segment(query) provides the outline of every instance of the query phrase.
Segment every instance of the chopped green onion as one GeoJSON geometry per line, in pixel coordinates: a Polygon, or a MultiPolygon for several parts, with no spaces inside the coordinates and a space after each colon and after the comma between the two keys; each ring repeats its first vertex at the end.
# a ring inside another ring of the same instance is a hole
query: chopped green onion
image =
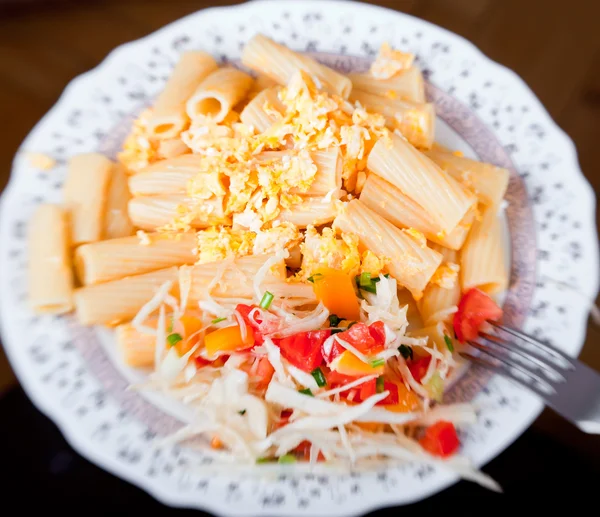
{"type": "Polygon", "coordinates": [[[331,329],[331,335],[337,334],[338,333],[343,332],[343,329],[337,328],[333,328],[335,329],[331,329]]]}
{"type": "Polygon", "coordinates": [[[212,320],[211,324],[212,323],[214,325],[226,320],[228,318],[222,317],[212,320]]]}
{"type": "Polygon", "coordinates": [[[410,358],[412,361],[413,357],[413,351],[411,347],[403,344],[398,347],[398,349],[403,358],[406,360],[410,358]]]}
{"type": "Polygon", "coordinates": [[[284,455],[279,457],[278,459],[278,463],[283,464],[290,464],[294,463],[298,460],[297,459],[294,455],[290,454],[286,454],[284,455]]]}
{"type": "Polygon", "coordinates": [[[444,340],[447,347],[450,352],[453,353],[454,351],[454,346],[452,340],[448,335],[444,334],[444,340]]]}
{"type": "Polygon", "coordinates": [[[337,327],[341,320],[338,316],[334,314],[330,314],[329,317],[329,323],[331,327],[337,327]]]}
{"type": "Polygon", "coordinates": [[[261,457],[256,460],[257,465],[258,464],[261,464],[274,462],[275,460],[274,458],[266,457],[261,457]]]}
{"type": "Polygon", "coordinates": [[[323,387],[327,385],[327,382],[323,373],[319,367],[316,368],[316,369],[311,372],[311,374],[319,387],[323,387]]]}
{"type": "Polygon", "coordinates": [[[373,294],[377,294],[377,292],[375,284],[373,284],[367,287],[361,287],[361,289],[365,291],[373,294]]]}
{"type": "Polygon", "coordinates": [[[384,378],[383,376],[379,376],[376,380],[376,393],[382,393],[384,390],[384,378]]]}
{"type": "Polygon", "coordinates": [[[266,291],[263,296],[259,305],[262,309],[268,310],[271,305],[274,298],[274,296],[271,292],[267,291],[266,291]]]}
{"type": "Polygon", "coordinates": [[[314,396],[312,392],[309,388],[305,388],[307,389],[303,389],[299,390],[299,393],[309,396],[314,397],[314,396]]]}
{"type": "Polygon", "coordinates": [[[384,273],[384,276],[387,280],[388,279],[390,278],[390,274],[386,273],[385,275],[384,273]]]}
{"type": "Polygon", "coordinates": [[[171,316],[168,328],[167,327],[167,332],[169,333],[173,332],[174,322],[174,318],[175,317],[171,316]]]}
{"type": "Polygon", "coordinates": [[[238,415],[239,414],[243,416],[246,412],[246,410],[244,409],[240,411],[238,411],[238,415]]]}
{"type": "Polygon", "coordinates": [[[359,322],[354,321],[352,322],[350,322],[347,327],[347,329],[349,329],[354,325],[358,323],[359,322]]]}
{"type": "Polygon", "coordinates": [[[372,282],[371,275],[369,272],[364,272],[360,274],[359,281],[359,285],[362,287],[366,287],[371,286],[372,282]]]}
{"type": "Polygon", "coordinates": [[[385,365],[385,359],[380,359],[376,359],[369,362],[371,363],[369,363],[372,368],[376,368],[385,365]]]}
{"type": "Polygon", "coordinates": [[[170,347],[174,346],[178,343],[183,340],[182,336],[178,333],[172,333],[167,336],[167,342],[170,347]]]}
{"type": "Polygon", "coordinates": [[[323,276],[324,275],[320,273],[316,273],[316,274],[310,276],[306,279],[310,282],[313,283],[317,280],[320,280],[323,276]]]}

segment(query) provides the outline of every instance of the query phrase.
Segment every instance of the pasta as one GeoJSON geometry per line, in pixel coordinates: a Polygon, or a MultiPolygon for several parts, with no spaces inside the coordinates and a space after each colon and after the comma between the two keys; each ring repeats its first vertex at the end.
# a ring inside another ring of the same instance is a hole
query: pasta
{"type": "Polygon", "coordinates": [[[282,115],[285,111],[285,107],[278,97],[279,88],[268,88],[259,93],[248,103],[240,114],[240,118],[243,123],[260,133],[264,132],[272,126],[276,122],[282,118],[282,115]]]}
{"type": "Polygon", "coordinates": [[[242,63],[246,66],[269,77],[279,84],[284,85],[288,83],[294,73],[298,70],[303,70],[317,78],[322,84],[324,90],[339,95],[345,99],[349,96],[352,86],[350,79],[344,76],[306,56],[294,52],[262,35],[258,34],[251,39],[245,46],[242,55],[242,63]]]}
{"type": "Polygon", "coordinates": [[[91,285],[119,279],[127,276],[136,275],[172,266],[187,264],[193,264],[197,259],[194,250],[196,246],[196,235],[190,232],[176,235],[162,234],[158,233],[146,235],[147,242],[143,245],[137,236],[114,239],[83,245],[77,248],[74,259],[74,263],[80,282],[85,285],[91,285]]]}
{"type": "Polygon", "coordinates": [[[215,71],[206,78],[188,100],[186,106],[187,115],[192,119],[202,116],[210,117],[215,122],[223,121],[233,107],[245,97],[252,84],[252,77],[234,68],[222,68],[215,71]]]}
{"type": "Polygon", "coordinates": [[[30,222],[29,237],[29,301],[32,308],[37,312],[47,314],[62,314],[71,311],[73,307],[72,295],[73,289],[73,277],[69,255],[69,238],[66,212],[60,206],[47,204],[39,206],[30,222]]]}
{"type": "Polygon", "coordinates": [[[77,318],[83,325],[115,325],[132,319],[144,304],[152,298],[158,288],[166,282],[172,282],[175,286],[178,278],[178,270],[176,266],[157,271],[123,278],[100,284],[87,286],[74,290],[74,302],[77,318]]]}
{"type": "Polygon", "coordinates": [[[419,242],[412,236],[400,230],[368,208],[360,200],[353,200],[345,207],[345,211],[335,219],[334,225],[342,231],[357,234],[362,245],[381,256],[393,258],[393,262],[388,263],[388,269],[391,275],[397,280],[399,284],[409,289],[416,299],[420,298],[424,289],[440,263],[442,258],[440,254],[427,247],[425,243],[419,242]]]}
{"type": "Polygon", "coordinates": [[[435,112],[433,104],[427,103],[419,103],[398,99],[392,99],[357,90],[351,92],[350,101],[358,102],[369,110],[380,113],[386,118],[387,125],[393,129],[398,129],[411,144],[419,148],[428,149],[432,147],[435,131],[435,112]]]}
{"type": "MultiPolygon", "coordinates": [[[[367,74],[344,75],[258,34],[246,43],[241,62],[258,74],[256,78],[229,66],[221,67],[204,52],[184,52],[156,103],[136,118],[115,163],[98,154],[77,155],[70,161],[63,206],[43,205],[32,218],[30,232],[30,304],[38,313],[74,313],[80,324],[112,327],[120,362],[150,376],[138,388],[151,388],[189,408],[199,420],[167,439],[209,438],[221,457],[250,466],[267,462],[325,461],[329,465],[361,467],[406,457],[407,451],[444,459],[457,453],[460,443],[454,424],[474,420],[475,412],[466,405],[442,405],[444,390],[458,370],[456,345],[476,339],[484,322],[499,318],[502,312],[491,297],[508,286],[499,213],[507,184],[508,171],[453,155],[434,141],[434,105],[426,103],[423,76],[414,65],[415,56],[383,45],[367,74]],[[81,287],[74,288],[74,273],[81,287]]],[[[443,461],[470,478],[495,488],[493,482],[463,461],[443,461]]]]}
{"type": "Polygon", "coordinates": [[[67,176],[64,187],[64,199],[69,212],[71,227],[71,244],[76,245],[88,242],[94,242],[102,239],[104,226],[104,213],[107,200],[108,188],[113,172],[113,163],[102,155],[92,153],[75,156],[71,159],[67,176]]]}
{"type": "Polygon", "coordinates": [[[130,218],[134,225],[144,230],[153,230],[168,225],[178,215],[184,217],[190,226],[196,228],[204,228],[212,225],[225,223],[229,220],[223,215],[223,199],[215,197],[205,200],[199,205],[184,195],[162,195],[131,198],[128,207],[130,218]]]}
{"type": "Polygon", "coordinates": [[[380,96],[391,98],[398,98],[404,100],[420,103],[426,102],[424,81],[421,71],[415,67],[411,67],[390,79],[377,79],[369,74],[365,74],[353,73],[349,74],[353,87],[353,91],[357,90],[380,96]]]}
{"type": "Polygon", "coordinates": [[[217,69],[217,64],[211,56],[203,52],[191,51],[183,54],[174,69],[169,80],[153,106],[153,112],[148,124],[148,130],[151,137],[159,139],[171,139],[179,135],[186,127],[188,120],[185,109],[186,103],[201,82],[211,73],[217,69]]]}
{"type": "Polygon", "coordinates": [[[103,235],[104,239],[112,239],[132,235],[134,229],[128,214],[128,202],[131,196],[129,191],[127,175],[123,166],[117,165],[113,167],[112,176],[109,183],[105,211],[103,235]]]}
{"type": "Polygon", "coordinates": [[[507,189],[509,180],[509,173],[507,169],[502,168],[489,164],[480,162],[450,153],[437,150],[431,150],[425,153],[433,161],[443,170],[476,194],[480,202],[486,205],[499,207],[503,199],[507,189]]]}
{"type": "Polygon", "coordinates": [[[484,210],[479,220],[475,221],[470,233],[460,254],[461,284],[463,291],[476,287],[489,294],[496,294],[506,289],[508,282],[508,271],[505,263],[501,222],[496,207],[490,206],[484,210]]]}
{"type": "Polygon", "coordinates": [[[442,263],[434,275],[434,280],[427,287],[422,298],[418,303],[418,308],[425,326],[434,324],[440,321],[450,321],[457,308],[461,292],[459,273],[459,262],[457,252],[437,245],[430,246],[442,255],[442,263]]]}
{"type": "Polygon", "coordinates": [[[400,228],[414,229],[422,233],[429,240],[451,249],[457,250],[461,248],[467,236],[476,213],[474,209],[470,210],[463,219],[450,233],[446,234],[432,223],[429,216],[425,210],[395,187],[375,174],[371,174],[367,179],[361,192],[360,199],[366,206],[400,228]]]}
{"type": "Polygon", "coordinates": [[[444,174],[434,163],[399,136],[392,135],[390,144],[383,140],[379,140],[373,148],[369,156],[367,165],[370,170],[388,181],[424,208],[436,225],[440,227],[442,231],[449,233],[456,227],[476,201],[473,195],[467,192],[452,178],[444,174]]]}

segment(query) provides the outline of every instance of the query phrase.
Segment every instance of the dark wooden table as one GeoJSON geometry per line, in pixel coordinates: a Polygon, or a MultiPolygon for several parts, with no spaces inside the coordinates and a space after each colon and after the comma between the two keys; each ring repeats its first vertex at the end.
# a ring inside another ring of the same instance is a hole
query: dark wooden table
{"type": "MultiPolygon", "coordinates": [[[[472,40],[486,55],[516,71],[533,89],[555,120],[576,142],[581,167],[597,193],[600,189],[597,140],[600,130],[600,0],[382,0],[374,3],[419,16],[472,40]]],[[[0,0],[0,189],[5,186],[15,150],[37,120],[53,105],[69,80],[96,65],[117,45],[141,37],[180,17],[207,6],[233,4],[229,1],[173,0],[0,0]]],[[[8,484],[2,485],[9,498],[22,486],[35,487],[35,497],[20,501],[27,506],[42,504],[47,508],[84,509],[81,502],[93,500],[95,509],[110,512],[116,508],[156,512],[160,507],[140,491],[94,467],[74,453],[47,419],[35,411],[18,386],[0,349],[0,392],[6,392],[0,403],[3,424],[0,428],[0,456],[8,484]]],[[[515,509],[517,504],[553,505],[564,503],[573,508],[595,499],[600,477],[600,438],[586,436],[548,411],[512,446],[485,469],[505,487],[507,494],[499,498],[464,482],[421,504],[420,509],[452,508],[459,504],[462,511],[486,511],[479,503],[515,509]]],[[[590,325],[581,358],[600,371],[600,330],[590,325]]]]}

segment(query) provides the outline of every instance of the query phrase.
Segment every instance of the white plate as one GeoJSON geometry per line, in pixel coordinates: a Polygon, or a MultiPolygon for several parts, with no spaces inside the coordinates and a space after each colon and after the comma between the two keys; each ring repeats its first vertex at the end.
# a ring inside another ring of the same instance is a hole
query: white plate
{"type": "MultiPolygon", "coordinates": [[[[166,504],[205,509],[221,515],[355,515],[388,505],[406,504],[428,496],[457,481],[451,473],[412,463],[370,474],[338,475],[284,475],[267,481],[230,474],[219,476],[203,472],[197,455],[177,447],[154,450],[150,445],[154,436],[177,428],[181,423],[136,393],[126,390],[128,373],[116,366],[110,353],[111,342],[99,330],[82,328],[70,317],[36,317],[28,310],[26,297],[27,223],[37,203],[59,201],[67,157],[78,153],[99,150],[111,154],[119,147],[128,118],[159,91],[180,51],[198,47],[224,59],[238,59],[243,44],[258,31],[301,51],[320,52],[319,58],[343,68],[363,67],[383,41],[417,54],[418,62],[430,80],[428,91],[441,117],[439,141],[512,169],[507,216],[512,254],[511,287],[504,307],[509,322],[576,355],[582,346],[588,309],[586,299],[594,299],[598,288],[598,248],[593,219],[595,198],[579,169],[573,144],[553,122],[527,86],[514,73],[486,58],[467,41],[438,27],[409,16],[356,2],[304,1],[258,1],[234,7],[205,10],[182,19],[141,40],[118,47],[100,66],[73,81],[55,106],[27,137],[20,150],[46,153],[57,159],[60,166],[49,172],[35,171],[21,151],[15,160],[10,183],[2,198],[0,228],[0,293],[3,344],[26,391],[39,408],[51,417],[78,451],[107,470],[143,488],[166,504]],[[571,289],[561,289],[557,282],[567,283],[571,289]]],[[[451,397],[457,400],[473,400],[482,407],[479,422],[462,434],[463,452],[481,466],[499,453],[526,429],[542,409],[539,401],[503,379],[484,375],[472,367],[453,389],[451,397]]]]}

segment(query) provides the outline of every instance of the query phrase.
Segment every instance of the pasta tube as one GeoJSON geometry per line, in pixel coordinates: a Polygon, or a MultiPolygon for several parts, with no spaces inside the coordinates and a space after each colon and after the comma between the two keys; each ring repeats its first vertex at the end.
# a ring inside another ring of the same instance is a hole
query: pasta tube
{"type": "Polygon", "coordinates": [[[418,148],[429,149],[433,143],[435,132],[435,109],[432,103],[418,103],[397,99],[392,99],[356,90],[349,96],[352,102],[358,102],[368,110],[379,113],[385,117],[387,125],[393,129],[398,129],[411,144],[418,148]]]}
{"type": "Polygon", "coordinates": [[[457,307],[461,293],[457,252],[437,245],[431,245],[432,248],[443,255],[442,263],[424,292],[422,299],[418,303],[418,308],[425,326],[431,325],[441,321],[451,321],[453,314],[457,307]]]}
{"type": "Polygon", "coordinates": [[[509,180],[509,171],[506,169],[467,158],[454,155],[453,153],[436,150],[430,150],[425,153],[428,157],[436,163],[439,167],[477,195],[479,201],[487,205],[499,207],[503,199],[507,189],[509,180]]]}
{"type": "Polygon", "coordinates": [[[121,358],[126,365],[136,368],[150,367],[154,366],[156,338],[154,335],[146,334],[138,332],[129,322],[116,327],[115,335],[117,344],[117,350],[121,358]]]}
{"type": "Polygon", "coordinates": [[[378,256],[386,258],[391,261],[387,265],[388,271],[400,284],[410,290],[414,298],[418,300],[426,286],[441,262],[442,258],[441,254],[428,247],[410,234],[397,228],[367,207],[360,200],[352,200],[341,214],[337,216],[334,222],[334,227],[344,232],[356,234],[362,246],[372,251],[378,256]]]}
{"type": "Polygon", "coordinates": [[[349,95],[352,88],[352,84],[349,78],[321,64],[309,57],[295,52],[277,43],[263,35],[257,34],[245,46],[242,55],[242,63],[246,66],[269,77],[281,85],[287,85],[295,71],[300,69],[317,78],[322,84],[323,89],[330,93],[336,94],[346,99],[349,95]]]}
{"type": "Polygon", "coordinates": [[[464,190],[462,186],[451,177],[445,174],[439,167],[400,136],[392,135],[391,144],[384,139],[380,139],[373,148],[368,158],[367,167],[376,174],[385,179],[425,209],[434,223],[444,232],[449,233],[456,227],[475,203],[476,199],[474,195],[464,190]]]}
{"type": "Polygon", "coordinates": [[[74,294],[74,299],[76,314],[80,323],[84,325],[93,325],[98,324],[113,325],[132,319],[137,313],[153,296],[158,288],[166,282],[172,282],[176,291],[178,276],[178,267],[173,267],[140,275],[132,276],[101,284],[87,286],[77,289],[74,294]]]}
{"type": "Polygon", "coordinates": [[[69,254],[69,240],[67,220],[67,215],[62,208],[56,205],[45,204],[39,206],[30,222],[29,235],[29,301],[32,308],[36,313],[59,314],[71,311],[73,307],[73,278],[69,254]]]}
{"type": "Polygon", "coordinates": [[[70,214],[71,230],[71,244],[76,246],[87,242],[94,242],[99,240],[103,237],[104,221],[104,213],[107,200],[107,193],[113,170],[113,163],[102,155],[95,153],[76,155],[70,160],[68,172],[64,187],[64,199],[70,214]]]}
{"type": "Polygon", "coordinates": [[[134,229],[128,214],[128,202],[131,197],[128,185],[127,175],[124,168],[119,163],[112,168],[112,176],[109,184],[105,210],[103,238],[108,239],[112,239],[132,235],[134,229]]]}
{"type": "Polygon", "coordinates": [[[176,265],[193,264],[197,259],[194,250],[197,244],[195,233],[184,233],[173,235],[163,233],[147,234],[147,242],[143,244],[137,236],[107,240],[84,245],[77,248],[74,260],[78,277],[82,284],[87,285],[95,284],[114,280],[128,276],[140,274],[176,265]]]}
{"type": "Polygon", "coordinates": [[[464,246],[461,251],[461,283],[463,291],[476,287],[490,294],[496,294],[506,289],[508,284],[508,276],[507,265],[505,261],[502,230],[500,217],[498,216],[496,207],[491,206],[484,210],[480,220],[475,221],[464,246]]]}
{"type": "Polygon", "coordinates": [[[229,67],[216,70],[201,83],[186,103],[186,111],[191,120],[203,115],[217,122],[222,122],[236,104],[245,98],[253,82],[252,77],[242,71],[229,67]]]}
{"type": "Polygon", "coordinates": [[[198,51],[184,52],[175,67],[165,87],[158,97],[154,105],[152,115],[148,123],[148,132],[155,139],[171,139],[179,135],[186,127],[188,120],[185,110],[186,103],[201,82],[211,73],[219,67],[210,54],[198,51]]]}
{"type": "Polygon", "coordinates": [[[139,197],[131,199],[128,207],[131,220],[135,226],[144,230],[154,230],[169,224],[180,221],[195,228],[205,228],[213,225],[230,223],[229,219],[224,215],[223,197],[214,197],[206,200],[196,201],[182,194],[180,194],[145,197],[139,197]]]}
{"type": "Polygon", "coordinates": [[[333,221],[337,213],[336,203],[334,200],[326,201],[320,198],[305,197],[302,202],[287,209],[282,210],[277,218],[278,220],[291,223],[300,228],[305,228],[310,225],[318,226],[333,221]]]}
{"type": "Polygon", "coordinates": [[[433,224],[428,213],[414,201],[405,195],[398,189],[385,180],[374,174],[370,174],[365,182],[359,199],[369,208],[400,228],[412,228],[424,234],[427,239],[446,247],[456,250],[462,248],[476,213],[475,209],[469,210],[463,219],[450,233],[446,234],[438,227],[433,224]]]}
{"type": "Polygon", "coordinates": [[[245,125],[253,127],[257,133],[262,133],[266,131],[279,120],[286,110],[285,106],[278,97],[279,87],[263,90],[247,104],[240,114],[240,119],[245,125]]]}
{"type": "Polygon", "coordinates": [[[353,91],[358,90],[377,95],[392,98],[397,98],[414,102],[421,103],[426,102],[425,89],[425,85],[422,73],[418,68],[413,66],[404,71],[399,73],[388,79],[377,79],[368,73],[353,73],[349,74],[353,87],[353,91]]]}

